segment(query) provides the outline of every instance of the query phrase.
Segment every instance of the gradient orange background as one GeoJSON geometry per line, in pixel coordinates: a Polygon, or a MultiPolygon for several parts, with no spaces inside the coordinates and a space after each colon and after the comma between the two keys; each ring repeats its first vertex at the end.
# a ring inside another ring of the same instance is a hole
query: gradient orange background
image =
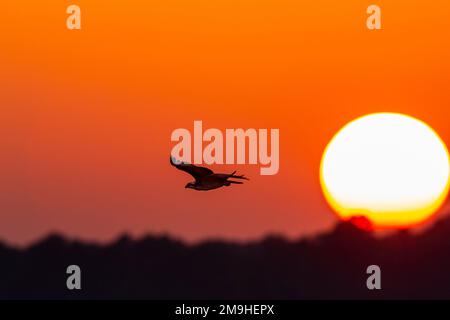
{"type": "Polygon", "coordinates": [[[319,164],[323,149],[336,131],[352,119],[368,113],[386,111],[407,113],[429,123],[449,146],[450,89],[450,3],[446,0],[371,1],[293,0],[270,1],[224,0],[78,1],[43,0],[39,1],[5,0],[1,7],[0,94],[0,238],[21,245],[56,230],[80,238],[106,241],[125,231],[138,235],[148,232],[166,232],[190,240],[221,237],[243,240],[258,237],[268,232],[280,232],[291,237],[317,232],[332,225],[336,219],[324,201],[319,184],[319,164]],[[183,189],[190,177],[171,168],[168,162],[171,131],[179,127],[192,128],[193,120],[203,120],[204,128],[280,128],[281,161],[279,175],[261,177],[257,166],[224,166],[215,168],[226,172],[235,168],[252,178],[245,185],[204,193],[183,189]],[[382,31],[369,31],[366,27],[366,7],[374,2],[382,8],[382,31]],[[66,28],[66,7],[76,3],[82,8],[82,31],[71,31],[66,28]]]}

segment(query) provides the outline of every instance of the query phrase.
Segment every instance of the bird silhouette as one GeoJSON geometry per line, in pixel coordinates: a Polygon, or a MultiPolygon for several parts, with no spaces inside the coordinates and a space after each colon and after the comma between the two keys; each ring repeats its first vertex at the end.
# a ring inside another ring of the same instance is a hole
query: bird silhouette
{"type": "Polygon", "coordinates": [[[244,184],[240,181],[229,180],[230,178],[239,179],[250,180],[243,175],[235,175],[236,171],[230,174],[215,173],[211,170],[207,168],[193,165],[188,163],[182,162],[176,163],[173,157],[170,157],[170,161],[171,165],[178,169],[186,172],[193,176],[195,180],[194,182],[190,182],[186,184],[185,188],[189,188],[200,191],[206,191],[216,189],[225,186],[229,186],[232,184],[244,184]]]}

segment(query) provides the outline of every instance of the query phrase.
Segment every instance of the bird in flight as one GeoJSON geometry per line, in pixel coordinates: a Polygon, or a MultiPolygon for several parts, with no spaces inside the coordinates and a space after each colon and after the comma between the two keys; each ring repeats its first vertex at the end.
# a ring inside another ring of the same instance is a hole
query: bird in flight
{"type": "Polygon", "coordinates": [[[240,179],[250,180],[243,175],[235,175],[236,171],[230,174],[216,173],[209,169],[208,168],[196,166],[191,164],[182,162],[176,163],[172,157],[170,157],[170,164],[178,169],[186,172],[193,176],[195,180],[194,182],[190,182],[186,184],[185,188],[189,188],[194,189],[200,191],[206,191],[216,189],[225,186],[229,186],[232,184],[244,184],[240,181],[228,180],[229,178],[240,179]]]}

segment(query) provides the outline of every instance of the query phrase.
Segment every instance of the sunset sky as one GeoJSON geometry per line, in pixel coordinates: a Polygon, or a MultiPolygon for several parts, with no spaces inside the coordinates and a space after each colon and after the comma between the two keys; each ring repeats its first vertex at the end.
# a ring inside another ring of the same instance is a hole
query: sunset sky
{"type": "Polygon", "coordinates": [[[425,121],[450,145],[450,4],[448,0],[348,1],[316,0],[220,0],[214,1],[150,0],[109,1],[89,0],[43,0],[37,1],[8,0],[2,2],[0,29],[2,43],[0,53],[0,239],[16,244],[26,244],[54,231],[82,239],[108,241],[125,231],[135,235],[164,232],[191,241],[214,237],[241,240],[254,239],[271,232],[297,237],[325,230],[335,223],[337,217],[328,207],[320,190],[319,169],[322,152],[333,135],[346,123],[365,114],[384,111],[405,113],[425,121]],[[169,166],[170,134],[176,128],[193,129],[193,120],[202,120],[204,128],[280,128],[280,172],[274,176],[259,176],[259,166],[214,166],[219,171],[230,172],[235,169],[251,178],[248,183],[210,192],[196,192],[183,187],[192,177],[169,166]],[[74,2],[82,9],[82,31],[66,29],[66,7],[74,2]],[[366,28],[366,7],[374,3],[382,9],[382,30],[371,31],[366,28]]]}

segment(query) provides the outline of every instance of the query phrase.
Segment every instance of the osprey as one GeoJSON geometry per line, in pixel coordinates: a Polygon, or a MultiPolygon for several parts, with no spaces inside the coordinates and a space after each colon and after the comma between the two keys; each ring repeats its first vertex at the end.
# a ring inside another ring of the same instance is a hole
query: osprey
{"type": "Polygon", "coordinates": [[[239,181],[227,180],[230,178],[250,180],[243,175],[235,175],[236,171],[230,174],[215,173],[211,170],[207,168],[196,166],[188,163],[180,162],[176,164],[171,156],[170,159],[170,164],[178,169],[186,172],[193,176],[195,180],[194,182],[190,182],[186,184],[185,188],[189,188],[201,191],[206,191],[219,188],[225,186],[229,186],[232,184],[242,184],[244,183],[239,181]]]}

